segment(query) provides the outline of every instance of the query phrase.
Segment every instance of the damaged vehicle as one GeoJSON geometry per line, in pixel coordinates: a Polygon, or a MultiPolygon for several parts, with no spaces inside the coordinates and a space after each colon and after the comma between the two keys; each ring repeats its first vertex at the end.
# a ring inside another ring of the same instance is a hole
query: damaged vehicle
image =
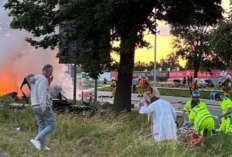
{"type": "MultiPolygon", "coordinates": [[[[72,113],[70,112],[77,114],[81,114],[84,116],[86,115],[86,111],[91,111],[95,108],[90,104],[93,104],[93,95],[91,94],[87,94],[90,96],[88,96],[89,98],[84,101],[79,105],[73,105],[73,103],[68,100],[61,92],[62,92],[62,85],[63,84],[59,83],[54,87],[55,92],[51,95],[53,96],[52,101],[52,106],[53,110],[58,112],[61,113],[65,112],[72,113]]],[[[22,90],[24,85],[27,85],[30,91],[31,89],[30,78],[35,76],[32,74],[31,74],[26,77],[25,77],[23,82],[20,88],[21,91],[24,97],[29,104],[30,101],[23,90],[22,90]]],[[[83,97],[83,92],[82,95],[83,97]]]]}

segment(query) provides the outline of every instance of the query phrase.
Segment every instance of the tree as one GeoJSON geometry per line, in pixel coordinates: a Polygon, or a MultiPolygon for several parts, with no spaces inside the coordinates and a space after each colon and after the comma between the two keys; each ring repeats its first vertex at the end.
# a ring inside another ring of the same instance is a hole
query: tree
{"type": "Polygon", "coordinates": [[[179,65],[179,58],[173,51],[170,55],[169,53],[165,59],[163,57],[160,61],[160,66],[162,69],[166,69],[169,68],[174,69],[176,67],[180,67],[180,69],[184,69],[179,65]]]}
{"type": "Polygon", "coordinates": [[[204,70],[211,71],[212,67],[216,67],[212,65],[223,65],[223,63],[220,59],[217,54],[216,55],[212,49],[210,38],[211,34],[211,32],[208,26],[197,25],[194,25],[185,27],[179,26],[173,26],[171,30],[171,32],[175,37],[173,44],[174,49],[176,49],[176,51],[177,55],[182,57],[183,59],[187,60],[187,65],[190,69],[194,69],[194,78],[197,78],[198,71],[200,70],[204,70]]]}
{"type": "MultiPolygon", "coordinates": [[[[140,63],[142,62],[139,61],[135,63],[134,67],[134,71],[144,71],[146,69],[149,71],[153,70],[154,66],[153,62],[151,60],[149,64],[144,64],[144,65],[140,63]]],[[[156,66],[159,67],[160,67],[160,65],[157,61],[156,66]]]]}
{"type": "Polygon", "coordinates": [[[77,1],[59,0],[46,1],[36,0],[25,0],[21,3],[20,0],[9,0],[5,7],[11,11],[9,15],[13,17],[11,27],[15,29],[24,29],[30,32],[36,37],[45,36],[42,40],[38,41],[29,38],[26,40],[36,47],[51,48],[55,48],[58,43],[64,47],[63,53],[67,53],[69,44],[75,42],[80,49],[73,51],[76,57],[76,63],[83,64],[84,71],[91,73],[91,77],[96,78],[98,74],[104,68],[109,66],[111,61],[109,55],[112,50],[116,50],[120,57],[120,61],[118,69],[118,76],[117,89],[113,109],[116,111],[131,110],[131,89],[132,77],[134,66],[134,59],[135,49],[139,47],[150,47],[149,43],[143,40],[144,35],[143,32],[147,30],[152,33],[156,33],[156,20],[164,20],[170,23],[175,24],[187,25],[197,21],[201,22],[204,15],[204,21],[210,24],[215,23],[222,15],[221,0],[210,0],[206,1],[190,0],[163,0],[159,1],[149,0],[98,0],[81,0],[77,1]],[[66,34],[55,34],[55,27],[58,26],[64,27],[67,26],[73,29],[72,33],[66,34]],[[121,42],[119,47],[112,47],[109,43],[116,40],[121,42]],[[56,10],[57,4],[64,6],[61,10],[56,10]],[[110,36],[106,32],[111,32],[110,36]]]}
{"type": "MultiPolygon", "coordinates": [[[[228,68],[230,68],[232,63],[232,54],[231,56],[232,50],[232,21],[230,20],[224,20],[226,21],[221,21],[218,26],[213,32],[211,37],[212,45],[214,52],[220,57],[227,67],[228,68]]],[[[221,67],[224,68],[226,67],[221,67]]]]}

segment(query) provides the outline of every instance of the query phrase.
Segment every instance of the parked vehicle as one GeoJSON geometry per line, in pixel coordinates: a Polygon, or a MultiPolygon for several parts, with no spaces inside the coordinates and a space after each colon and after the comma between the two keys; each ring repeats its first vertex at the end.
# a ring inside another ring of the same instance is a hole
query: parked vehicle
{"type": "Polygon", "coordinates": [[[166,81],[161,83],[161,86],[165,86],[176,87],[180,87],[182,85],[182,81],[179,79],[169,79],[166,81]]]}
{"type": "Polygon", "coordinates": [[[211,81],[213,80],[206,79],[205,81],[207,86],[210,87],[214,87],[215,86],[213,82],[211,81]]]}
{"type": "Polygon", "coordinates": [[[199,84],[201,88],[212,87],[214,87],[214,83],[209,79],[199,79],[199,84]]]}

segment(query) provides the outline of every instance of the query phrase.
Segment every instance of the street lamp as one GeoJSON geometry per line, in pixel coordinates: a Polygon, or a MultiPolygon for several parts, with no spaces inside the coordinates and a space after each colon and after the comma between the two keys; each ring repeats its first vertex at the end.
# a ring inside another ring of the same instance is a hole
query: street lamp
{"type": "Polygon", "coordinates": [[[154,68],[153,72],[154,82],[154,87],[156,87],[156,34],[155,32],[154,41],[154,68]]]}
{"type": "Polygon", "coordinates": [[[154,74],[153,72],[154,82],[154,87],[156,87],[156,54],[157,50],[156,39],[156,34],[159,33],[160,33],[160,31],[156,31],[158,32],[155,32],[154,39],[154,72],[153,70],[154,74]]]}

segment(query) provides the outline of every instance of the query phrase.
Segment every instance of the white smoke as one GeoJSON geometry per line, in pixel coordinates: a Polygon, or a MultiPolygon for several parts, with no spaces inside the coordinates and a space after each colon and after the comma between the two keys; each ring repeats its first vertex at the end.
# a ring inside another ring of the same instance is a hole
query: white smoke
{"type": "MultiPolygon", "coordinates": [[[[51,85],[51,88],[54,88],[54,86],[63,81],[64,77],[65,65],[58,63],[58,58],[55,57],[58,50],[53,51],[49,49],[36,49],[28,44],[25,40],[26,37],[32,37],[31,34],[23,30],[13,30],[8,27],[12,19],[8,15],[9,11],[5,10],[1,5],[5,1],[0,0],[0,81],[0,90],[4,90],[6,92],[13,92],[12,90],[16,91],[20,96],[19,88],[23,80],[27,75],[32,74],[36,75],[37,74],[41,74],[42,69],[45,64],[49,64],[53,65],[54,69],[53,75],[54,79],[51,85]],[[8,88],[12,83],[12,87],[8,88]],[[8,85],[5,84],[7,80],[8,85]]],[[[70,86],[70,82],[66,78],[66,83],[62,86],[67,90],[65,95],[72,95],[72,82],[70,86]],[[69,85],[67,88],[65,84],[69,85]]]]}

